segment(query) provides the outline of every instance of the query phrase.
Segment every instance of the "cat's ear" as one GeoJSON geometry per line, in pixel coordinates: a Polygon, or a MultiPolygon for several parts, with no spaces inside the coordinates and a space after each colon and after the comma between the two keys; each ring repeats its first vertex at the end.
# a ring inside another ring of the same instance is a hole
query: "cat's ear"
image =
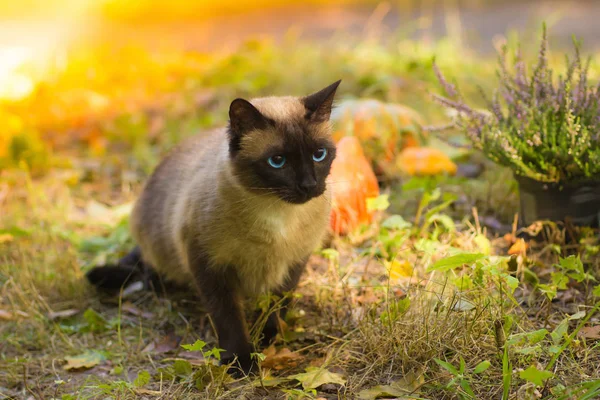
{"type": "Polygon", "coordinates": [[[336,91],[342,80],[338,80],[338,81],[315,93],[302,98],[302,102],[307,110],[307,118],[316,122],[324,122],[329,120],[336,91]]]}
{"type": "Polygon", "coordinates": [[[268,123],[267,118],[262,115],[259,110],[248,101],[240,98],[237,98],[231,103],[229,111],[229,120],[231,133],[237,136],[241,136],[245,133],[257,129],[265,129],[268,123]]]}

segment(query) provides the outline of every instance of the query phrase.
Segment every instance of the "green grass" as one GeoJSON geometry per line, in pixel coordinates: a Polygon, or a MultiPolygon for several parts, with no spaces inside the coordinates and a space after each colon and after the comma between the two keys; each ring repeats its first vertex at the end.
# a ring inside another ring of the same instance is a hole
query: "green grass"
{"type": "MultiPolygon", "coordinates": [[[[431,62],[434,53],[440,66],[458,81],[491,82],[494,60],[480,60],[447,41],[434,46],[391,38],[355,45],[332,42],[319,47],[291,39],[286,47],[253,40],[233,55],[166,54],[150,56],[141,51],[115,61],[110,52],[77,53],[68,67],[44,83],[47,89],[18,104],[2,104],[2,112],[22,119],[23,129],[15,133],[32,141],[4,159],[0,185],[0,397],[81,399],[94,398],[374,398],[378,396],[437,399],[537,398],[596,398],[600,392],[600,352],[589,328],[598,323],[596,281],[600,264],[598,233],[582,230],[579,244],[565,243],[565,228],[545,225],[545,239],[533,243],[525,255],[506,256],[514,238],[486,229],[485,218],[495,218],[509,229],[518,206],[511,173],[484,162],[484,174],[477,179],[456,178],[406,179],[387,188],[390,204],[373,224],[345,238],[333,238],[328,250],[313,255],[283,335],[276,343],[276,351],[291,350],[294,356],[264,359],[263,379],[233,381],[211,363],[212,357],[180,347],[202,339],[210,350],[216,343],[210,323],[194,293],[171,292],[167,297],[138,291],[114,299],[98,295],[84,282],[83,273],[91,266],[116,259],[131,246],[125,213],[160,156],[183,137],[224,121],[229,100],[237,95],[304,94],[340,77],[344,79],[341,95],[403,102],[417,109],[429,123],[445,122],[443,110],[432,104],[427,91],[436,90],[431,62]],[[84,107],[77,109],[72,95],[82,84],[108,99],[111,106],[95,114],[84,107]],[[80,83],[78,72],[101,60],[104,74],[80,83]],[[43,110],[51,103],[57,111],[49,121],[43,110]],[[80,370],[63,369],[69,363],[89,363],[80,370]],[[568,256],[580,256],[582,272],[573,258],[560,262],[568,256]],[[115,90],[111,82],[120,82],[122,90],[115,90]]],[[[482,161],[478,154],[468,154],[470,162],[482,161]]]]}

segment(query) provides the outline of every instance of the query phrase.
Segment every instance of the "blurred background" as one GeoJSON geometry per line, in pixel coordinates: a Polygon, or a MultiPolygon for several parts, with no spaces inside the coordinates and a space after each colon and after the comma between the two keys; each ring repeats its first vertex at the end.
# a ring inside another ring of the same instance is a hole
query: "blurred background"
{"type": "MultiPolygon", "coordinates": [[[[552,50],[569,49],[573,35],[583,40],[583,50],[593,53],[600,44],[600,2],[580,0],[422,0],[402,0],[383,2],[372,0],[261,0],[257,1],[113,0],[27,0],[0,3],[0,169],[25,168],[36,177],[60,168],[83,176],[107,176],[99,166],[110,166],[111,179],[119,179],[118,186],[145,176],[164,152],[183,137],[209,126],[225,123],[227,102],[234,96],[257,96],[265,94],[304,94],[342,77],[341,98],[367,97],[406,104],[424,116],[425,125],[446,123],[448,119],[440,107],[431,103],[430,94],[438,89],[431,66],[434,56],[446,75],[464,85],[467,98],[478,92],[477,85],[487,90],[494,81],[496,52],[500,45],[522,46],[526,57],[535,58],[543,21],[549,25],[552,50]]],[[[596,75],[596,62],[592,62],[592,76],[596,75]]],[[[556,52],[554,57],[561,62],[564,57],[556,52]]]]}

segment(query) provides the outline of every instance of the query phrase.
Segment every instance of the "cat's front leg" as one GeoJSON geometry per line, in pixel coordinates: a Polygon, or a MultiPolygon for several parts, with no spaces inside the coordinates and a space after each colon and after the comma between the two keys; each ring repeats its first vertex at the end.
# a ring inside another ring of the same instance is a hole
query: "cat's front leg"
{"type": "Polygon", "coordinates": [[[225,350],[221,358],[221,365],[229,364],[236,360],[228,372],[237,376],[241,376],[240,371],[247,374],[256,370],[256,364],[250,355],[253,351],[249,336],[236,276],[232,268],[224,266],[207,267],[207,265],[199,262],[195,267],[194,274],[204,304],[212,320],[217,332],[219,347],[225,350]]]}

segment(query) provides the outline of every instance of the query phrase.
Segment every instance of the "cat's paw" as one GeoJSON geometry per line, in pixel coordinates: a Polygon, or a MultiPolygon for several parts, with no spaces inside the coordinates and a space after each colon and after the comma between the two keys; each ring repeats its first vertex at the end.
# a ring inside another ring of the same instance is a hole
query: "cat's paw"
{"type": "Polygon", "coordinates": [[[228,357],[222,358],[220,364],[223,365],[229,365],[227,373],[236,378],[241,378],[245,376],[257,374],[259,370],[257,360],[249,354],[245,355],[241,355],[237,357],[228,357]]]}

